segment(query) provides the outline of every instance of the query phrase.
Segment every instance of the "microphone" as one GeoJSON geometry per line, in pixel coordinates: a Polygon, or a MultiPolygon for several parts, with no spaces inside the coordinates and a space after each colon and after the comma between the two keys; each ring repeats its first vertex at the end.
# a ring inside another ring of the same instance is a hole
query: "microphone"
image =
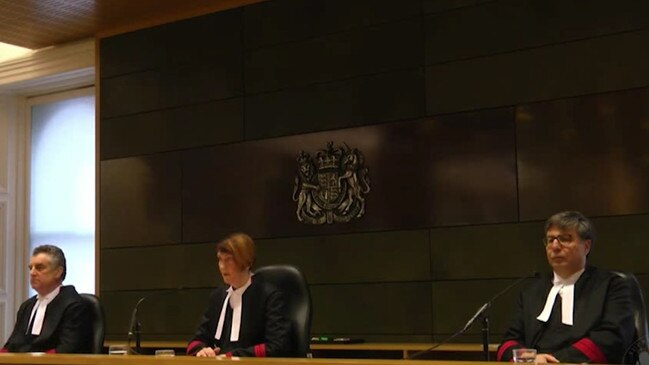
{"type": "Polygon", "coordinates": [[[470,319],[466,323],[464,327],[449,337],[427,349],[418,352],[408,357],[408,359],[415,359],[434,350],[440,346],[449,342],[461,335],[471,328],[474,323],[477,319],[483,319],[483,350],[485,361],[489,361],[488,334],[488,318],[486,315],[487,310],[491,307],[492,303],[501,296],[509,291],[514,287],[526,280],[532,278],[539,278],[541,274],[537,271],[533,271],[533,272],[525,276],[519,278],[496,294],[480,307],[470,319]]]}
{"type": "MultiPolygon", "coordinates": [[[[168,293],[168,291],[160,292],[147,295],[144,296],[139,299],[133,309],[129,326],[129,330],[127,335],[128,347],[135,354],[141,354],[141,324],[138,318],[138,311],[141,304],[148,298],[155,296],[162,295],[168,293]],[[131,344],[134,336],[135,340],[135,348],[133,351],[131,344]]],[[[179,288],[169,289],[174,292],[182,291],[186,289],[185,287],[177,287],[179,288]]]]}
{"type": "Polygon", "coordinates": [[[493,301],[494,301],[517,285],[526,280],[530,278],[536,278],[540,277],[540,272],[534,271],[529,275],[521,277],[511,284],[506,287],[491,298],[491,299],[478,309],[472,318],[468,320],[461,332],[465,332],[472,326],[475,321],[482,316],[484,312],[490,308],[493,301]]]}
{"type": "Polygon", "coordinates": [[[128,348],[132,348],[131,343],[133,336],[135,336],[136,348],[132,351],[136,354],[141,354],[141,324],[139,321],[137,316],[139,307],[149,296],[144,296],[139,299],[134,308],[132,312],[131,319],[129,326],[128,337],[128,348]]]}

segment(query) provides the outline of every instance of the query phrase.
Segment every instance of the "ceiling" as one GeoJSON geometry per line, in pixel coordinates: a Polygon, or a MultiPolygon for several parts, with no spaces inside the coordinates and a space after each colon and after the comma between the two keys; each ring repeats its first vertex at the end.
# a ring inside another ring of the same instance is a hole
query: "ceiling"
{"type": "Polygon", "coordinates": [[[92,37],[102,37],[157,25],[191,17],[259,2],[264,0],[0,0],[0,42],[32,49],[37,49],[92,37]]]}

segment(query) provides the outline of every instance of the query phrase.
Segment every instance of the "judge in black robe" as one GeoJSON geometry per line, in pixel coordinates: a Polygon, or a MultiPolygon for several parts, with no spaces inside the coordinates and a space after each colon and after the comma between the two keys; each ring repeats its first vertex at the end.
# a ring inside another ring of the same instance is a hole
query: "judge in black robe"
{"type": "Polygon", "coordinates": [[[64,254],[60,248],[50,245],[43,245],[35,248],[30,259],[29,267],[30,271],[30,285],[39,294],[24,302],[19,308],[14,329],[8,340],[0,352],[36,352],[59,353],[76,353],[91,352],[91,328],[89,310],[86,304],[73,286],[61,286],[66,274],[66,262],[64,254]],[[42,316],[37,316],[38,310],[34,310],[38,300],[48,304],[40,309],[42,316]],[[36,330],[40,325],[40,331],[36,330]]]}
{"type": "Polygon", "coordinates": [[[62,286],[58,295],[48,304],[44,319],[41,333],[37,337],[28,332],[28,328],[32,311],[37,300],[37,296],[30,298],[20,306],[17,316],[16,324],[12,333],[4,347],[9,352],[37,352],[60,353],[90,353],[90,343],[89,314],[87,306],[73,286],[62,286]]]}
{"type": "Polygon", "coordinates": [[[187,354],[199,356],[244,356],[267,357],[286,357],[294,355],[295,350],[290,338],[291,330],[290,323],[286,317],[286,304],[283,293],[274,286],[254,276],[250,271],[254,258],[255,249],[252,239],[243,233],[234,233],[217,245],[217,256],[219,269],[224,281],[229,287],[216,289],[210,296],[207,307],[197,331],[187,347],[187,354]]]}
{"type": "Polygon", "coordinates": [[[226,288],[216,289],[210,296],[207,309],[195,334],[187,348],[188,354],[194,354],[204,347],[220,347],[220,353],[230,356],[281,357],[292,356],[289,334],[290,330],[289,323],[286,319],[284,313],[286,305],[282,293],[273,286],[258,279],[253,275],[251,279],[251,283],[242,296],[243,301],[239,339],[233,343],[230,339],[232,324],[233,309],[227,304],[221,335],[219,341],[215,337],[220,313],[227,295],[226,288]]]}
{"type": "Polygon", "coordinates": [[[574,326],[564,325],[561,321],[561,297],[557,296],[550,319],[545,323],[537,319],[543,308],[552,285],[551,277],[542,278],[520,294],[511,325],[505,334],[503,343],[498,350],[498,360],[508,361],[512,360],[512,350],[516,348],[536,348],[539,353],[550,353],[561,362],[578,363],[621,363],[626,348],[631,344],[634,328],[628,285],[626,281],[616,274],[589,266],[575,283],[574,294],[574,326]]]}
{"type": "Polygon", "coordinates": [[[553,275],[540,279],[520,294],[510,327],[506,332],[497,354],[498,361],[512,361],[512,350],[518,348],[536,348],[538,353],[536,362],[601,363],[621,363],[625,350],[631,345],[635,331],[632,312],[630,289],[626,281],[616,274],[589,266],[586,263],[594,238],[592,223],[579,212],[561,212],[550,217],[546,223],[544,244],[548,261],[553,270],[553,275]]]}

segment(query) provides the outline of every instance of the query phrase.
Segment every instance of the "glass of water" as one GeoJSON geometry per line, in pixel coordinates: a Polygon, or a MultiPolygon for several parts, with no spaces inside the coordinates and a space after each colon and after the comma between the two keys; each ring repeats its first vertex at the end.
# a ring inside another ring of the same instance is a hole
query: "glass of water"
{"type": "Polygon", "coordinates": [[[175,351],[172,349],[159,349],[155,351],[155,356],[164,356],[166,357],[175,356],[175,351]]]}
{"type": "Polygon", "coordinates": [[[108,350],[108,354],[111,355],[127,355],[128,353],[128,347],[125,345],[110,345],[108,350]]]}
{"type": "Polygon", "coordinates": [[[519,349],[514,349],[513,352],[513,361],[517,363],[535,363],[535,359],[537,354],[537,349],[521,348],[519,349]]]}

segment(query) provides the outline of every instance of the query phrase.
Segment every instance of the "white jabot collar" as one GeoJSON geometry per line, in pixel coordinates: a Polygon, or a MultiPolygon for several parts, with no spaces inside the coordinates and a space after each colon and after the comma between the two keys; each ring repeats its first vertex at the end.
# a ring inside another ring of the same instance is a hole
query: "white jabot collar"
{"type": "Polygon", "coordinates": [[[228,293],[225,299],[221,310],[216,332],[215,337],[218,341],[221,337],[228,303],[233,310],[232,324],[230,335],[230,341],[234,342],[238,341],[241,323],[242,299],[243,294],[251,284],[252,275],[245,284],[239,288],[233,289],[231,285],[227,290],[228,293]]]}
{"type": "Polygon", "coordinates": [[[60,291],[61,285],[58,285],[54,290],[49,293],[45,295],[37,294],[37,301],[30,315],[30,321],[33,321],[31,335],[40,335],[42,328],[45,315],[46,309],[49,303],[58,295],[60,291]]]}
{"type": "Polygon", "coordinates": [[[562,306],[561,311],[563,324],[573,326],[574,304],[574,285],[586,269],[581,269],[581,270],[567,278],[563,278],[554,272],[553,286],[548,295],[544,308],[537,318],[539,320],[543,322],[547,322],[551,314],[557,294],[561,295],[562,301],[562,306]]]}

